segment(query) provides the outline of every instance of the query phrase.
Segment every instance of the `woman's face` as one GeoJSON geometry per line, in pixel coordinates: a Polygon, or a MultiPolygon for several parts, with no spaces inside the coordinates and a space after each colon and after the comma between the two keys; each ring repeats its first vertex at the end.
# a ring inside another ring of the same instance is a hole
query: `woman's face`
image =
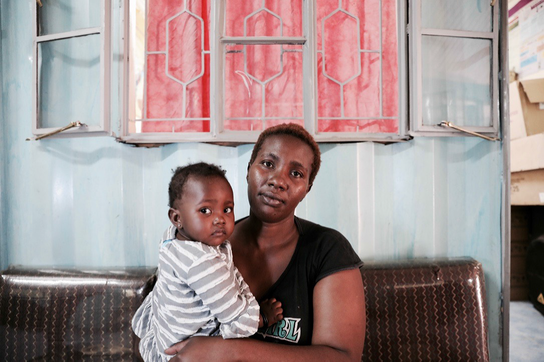
{"type": "Polygon", "coordinates": [[[267,222],[277,222],[289,217],[293,217],[296,206],[300,203],[310,189],[309,178],[314,157],[313,152],[309,145],[294,136],[286,135],[274,135],[268,137],[264,142],[254,162],[249,166],[247,178],[248,184],[248,196],[251,212],[261,220],[267,222]]]}

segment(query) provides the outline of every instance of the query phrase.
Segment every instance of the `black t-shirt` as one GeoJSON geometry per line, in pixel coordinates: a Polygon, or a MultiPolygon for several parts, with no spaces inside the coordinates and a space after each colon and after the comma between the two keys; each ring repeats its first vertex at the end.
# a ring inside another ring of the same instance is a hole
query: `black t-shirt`
{"type": "Polygon", "coordinates": [[[299,233],[299,239],[294,253],[291,260],[286,269],[275,284],[267,292],[262,299],[275,298],[282,303],[284,319],[263,331],[261,330],[253,337],[267,341],[289,344],[311,345],[313,322],[313,290],[318,281],[334,273],[339,271],[357,268],[363,264],[346,238],[337,231],[299,218],[295,218],[295,223],[299,233]]]}

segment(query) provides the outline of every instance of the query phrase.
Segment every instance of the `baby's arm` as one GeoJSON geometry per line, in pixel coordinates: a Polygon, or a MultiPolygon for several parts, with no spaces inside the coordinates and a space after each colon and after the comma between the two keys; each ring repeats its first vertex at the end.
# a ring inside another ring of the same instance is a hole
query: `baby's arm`
{"type": "Polygon", "coordinates": [[[260,304],[260,311],[259,328],[267,327],[272,325],[283,319],[283,310],[281,306],[281,302],[278,301],[274,298],[264,300],[260,304]]]}
{"type": "MultiPolygon", "coordinates": [[[[264,301],[260,303],[260,309],[258,329],[259,328],[267,327],[274,324],[283,319],[283,310],[281,307],[281,303],[274,298],[264,300],[264,301]],[[266,324],[263,317],[263,315],[266,319],[266,324]]],[[[248,285],[244,280],[238,269],[234,267],[236,279],[241,287],[241,290],[244,295],[252,295],[248,285]]]]}
{"type": "Polygon", "coordinates": [[[227,263],[218,256],[210,254],[194,263],[189,272],[188,284],[196,293],[210,310],[212,314],[220,323],[220,330],[223,338],[238,338],[251,336],[256,333],[259,322],[259,306],[246,284],[239,284],[238,273],[234,272],[228,267],[227,263]]]}

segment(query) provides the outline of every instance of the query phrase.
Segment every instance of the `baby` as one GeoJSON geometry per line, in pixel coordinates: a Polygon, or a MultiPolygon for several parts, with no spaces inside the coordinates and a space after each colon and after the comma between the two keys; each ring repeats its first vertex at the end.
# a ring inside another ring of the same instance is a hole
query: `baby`
{"type": "Polygon", "coordinates": [[[166,232],[160,245],[157,283],[153,290],[146,298],[132,319],[133,330],[140,339],[139,349],[145,361],[166,361],[173,357],[163,353],[165,349],[192,336],[211,336],[220,335],[224,338],[248,337],[256,333],[258,328],[267,327],[282,319],[281,303],[273,299],[264,301],[259,305],[233,263],[232,252],[228,238],[234,230],[233,191],[225,176],[225,172],[217,166],[204,163],[197,163],[176,169],[169,185],[169,218],[172,224],[166,232]],[[143,312],[150,307],[152,312],[143,312]]]}

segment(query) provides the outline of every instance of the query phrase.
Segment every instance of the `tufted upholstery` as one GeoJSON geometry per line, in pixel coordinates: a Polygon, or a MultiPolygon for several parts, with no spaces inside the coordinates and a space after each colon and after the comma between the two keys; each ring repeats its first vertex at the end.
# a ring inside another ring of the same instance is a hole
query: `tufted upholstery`
{"type": "Polygon", "coordinates": [[[484,274],[480,263],[469,258],[457,259],[427,259],[397,262],[376,262],[366,263],[361,269],[365,287],[367,326],[362,361],[489,361],[486,304],[484,274]]]}
{"type": "Polygon", "coordinates": [[[154,273],[155,269],[139,268],[98,270],[40,269],[10,268],[2,273],[0,281],[0,361],[136,361],[140,359],[137,351],[136,338],[132,332],[130,325],[132,316],[152,287],[155,279],[154,273]]]}

